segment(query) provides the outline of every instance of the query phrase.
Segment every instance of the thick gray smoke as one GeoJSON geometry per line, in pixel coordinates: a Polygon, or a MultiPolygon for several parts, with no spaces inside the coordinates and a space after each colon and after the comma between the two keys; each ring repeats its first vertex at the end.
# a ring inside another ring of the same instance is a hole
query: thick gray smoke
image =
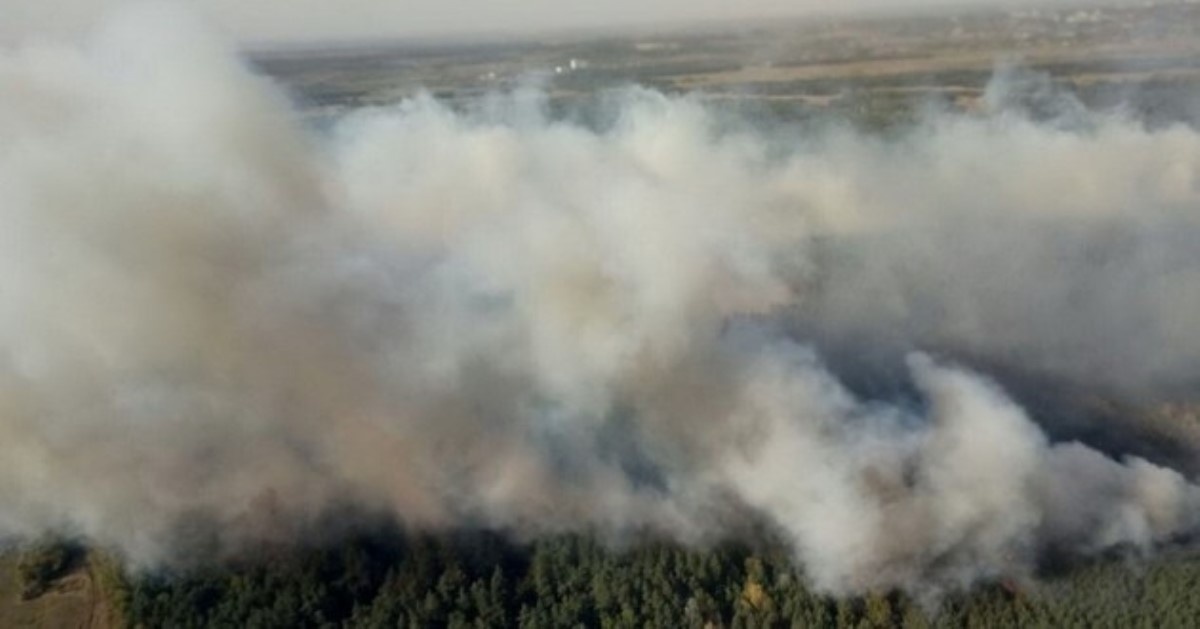
{"type": "Polygon", "coordinates": [[[0,55],[0,534],[19,538],[59,529],[120,550],[136,564],[170,561],[182,534],[201,535],[228,553],[265,540],[296,539],[340,504],[387,512],[413,528],[484,526],[527,536],[568,530],[617,536],[644,530],[697,544],[730,535],[748,511],[778,530],[816,586],[826,591],[961,586],[982,578],[1026,573],[1047,548],[1085,554],[1126,547],[1150,550],[1200,527],[1200,488],[1177,472],[1139,457],[1116,458],[1078,442],[1053,443],[999,384],[952,361],[1015,366],[1110,392],[1118,384],[1148,395],[1185,388],[1200,366],[1200,133],[1182,126],[1150,131],[1127,119],[1084,114],[1040,124],[1004,109],[1000,86],[991,115],[937,115],[903,138],[885,141],[842,130],[783,140],[770,129],[732,132],[698,101],[633,90],[620,97],[613,125],[598,129],[549,120],[533,95],[498,96],[471,113],[455,113],[426,98],[348,115],[328,135],[306,131],[275,89],[186,22],[133,20],[115,24],[87,48],[23,47],[0,55]],[[903,356],[906,388],[870,398],[823,363],[821,345],[903,356]]]}

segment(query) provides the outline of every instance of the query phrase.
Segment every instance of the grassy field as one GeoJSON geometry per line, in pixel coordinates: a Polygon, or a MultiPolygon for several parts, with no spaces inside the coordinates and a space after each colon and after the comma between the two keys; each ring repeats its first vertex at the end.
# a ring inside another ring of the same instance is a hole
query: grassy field
{"type": "Polygon", "coordinates": [[[56,629],[105,629],[121,626],[94,574],[91,556],[84,558],[65,575],[54,582],[48,591],[30,600],[24,600],[23,587],[17,572],[18,555],[14,553],[0,555],[0,627],[6,628],[25,627],[56,629]]]}

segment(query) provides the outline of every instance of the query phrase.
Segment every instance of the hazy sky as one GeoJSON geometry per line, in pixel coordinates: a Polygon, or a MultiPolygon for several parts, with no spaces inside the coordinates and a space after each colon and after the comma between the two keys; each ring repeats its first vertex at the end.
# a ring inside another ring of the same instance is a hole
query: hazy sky
{"type": "MultiPolygon", "coordinates": [[[[292,41],[495,32],[525,32],[543,29],[666,23],[676,21],[702,21],[880,9],[893,9],[934,4],[961,4],[994,5],[998,2],[974,0],[741,0],[178,0],[195,7],[242,41],[292,41]]],[[[12,41],[32,36],[72,34],[83,31],[109,10],[129,0],[0,0],[0,40],[12,41]]]]}

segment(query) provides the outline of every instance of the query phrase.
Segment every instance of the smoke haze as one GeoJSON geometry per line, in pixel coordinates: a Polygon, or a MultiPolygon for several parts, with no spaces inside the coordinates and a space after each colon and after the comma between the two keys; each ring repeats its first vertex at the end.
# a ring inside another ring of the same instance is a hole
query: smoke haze
{"type": "Polygon", "coordinates": [[[616,537],[643,531],[700,544],[736,534],[749,511],[780,533],[817,588],[830,592],[961,587],[980,579],[1028,574],[1047,550],[1087,555],[1121,547],[1145,550],[1192,535],[1200,524],[1200,490],[1185,474],[1194,459],[1154,460],[1048,436],[1031,415],[986,370],[1017,370],[1132,400],[1180,399],[1200,372],[1200,215],[1200,134],[1185,125],[1151,130],[1130,118],[1067,107],[1036,122],[1015,105],[1020,81],[999,78],[990,89],[988,115],[934,113],[900,138],[882,139],[834,126],[816,134],[725,123],[698,100],[632,89],[612,98],[612,123],[590,126],[552,119],[537,91],[497,95],[469,111],[453,111],[426,97],[345,115],[328,134],[307,130],[281,93],[187,20],[155,13],[116,21],[85,47],[27,46],[0,55],[0,511],[0,538],[63,531],[117,549],[138,566],[175,561],[185,544],[229,555],[262,541],[299,540],[342,505],[388,513],[412,528],[486,527],[525,537],[572,530],[616,537]],[[844,355],[870,362],[900,386],[864,387],[844,355]]]}

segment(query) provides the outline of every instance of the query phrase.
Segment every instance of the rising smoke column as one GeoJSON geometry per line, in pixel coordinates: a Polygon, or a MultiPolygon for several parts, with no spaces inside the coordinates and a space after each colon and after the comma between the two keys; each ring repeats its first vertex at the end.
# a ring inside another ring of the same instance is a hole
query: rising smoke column
{"type": "Polygon", "coordinates": [[[476,110],[457,113],[426,97],[345,115],[327,135],[306,130],[279,92],[184,18],[152,11],[118,20],[83,47],[25,45],[0,56],[0,505],[0,537],[23,537],[55,529],[115,548],[138,566],[174,561],[187,548],[234,554],[260,541],[290,541],[310,535],[331,509],[350,503],[420,528],[489,527],[525,537],[570,530],[615,537],[645,531],[697,544],[732,535],[746,506],[780,532],[816,588],[841,594],[876,588],[961,587],[979,579],[1027,573],[1047,548],[1085,554],[1128,545],[1149,550],[1197,528],[1199,489],[1180,473],[1134,456],[1116,459],[1080,443],[1051,443],[1027,412],[988,377],[919,350],[987,356],[1106,386],[1118,381],[1143,392],[1187,382],[1200,357],[1200,340],[1189,316],[1200,304],[1200,254],[1196,250],[1200,135],[1186,126],[1149,131],[1132,120],[1075,112],[1083,120],[1038,122],[1000,108],[988,116],[935,115],[894,142],[838,130],[780,140],[771,128],[728,132],[699,100],[633,89],[620,96],[613,124],[597,129],[550,119],[536,94],[498,95],[476,110]],[[845,337],[902,351],[909,394],[872,399],[846,385],[813,347],[845,337]]]}

